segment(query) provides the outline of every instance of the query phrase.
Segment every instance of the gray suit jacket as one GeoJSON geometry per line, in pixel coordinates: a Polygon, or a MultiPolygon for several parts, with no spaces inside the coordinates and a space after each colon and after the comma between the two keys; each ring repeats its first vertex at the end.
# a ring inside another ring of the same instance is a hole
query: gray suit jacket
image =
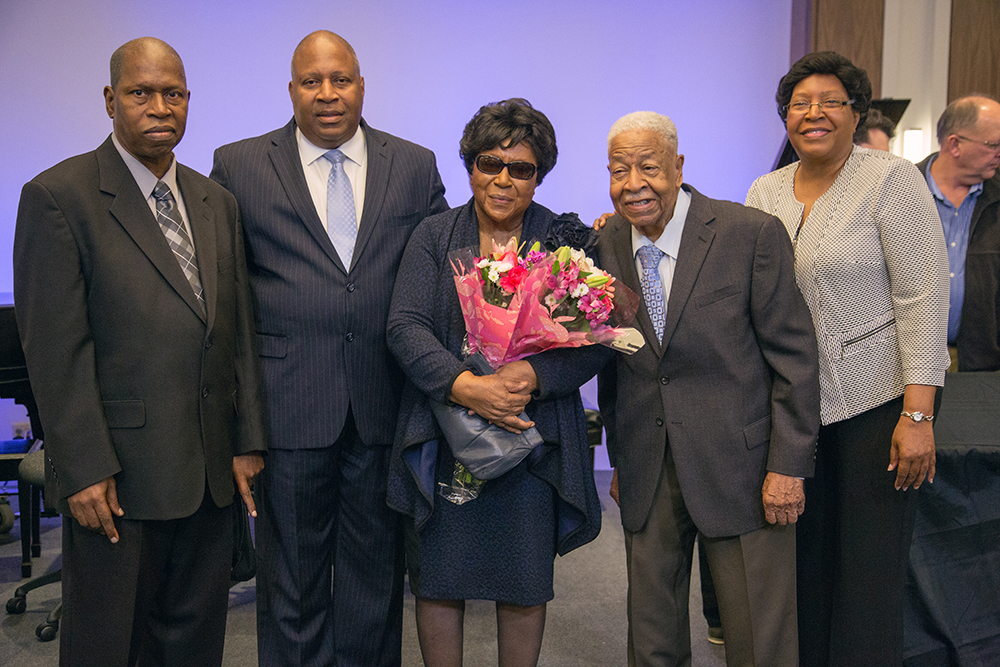
{"type": "Polygon", "coordinates": [[[253,341],[253,324],[242,239],[235,199],[219,186],[180,164],[176,175],[188,212],[208,313],[203,316],[193,292],[134,179],[109,138],[96,151],[68,159],[27,182],[21,194],[14,244],[14,288],[16,313],[31,382],[45,434],[46,449],[59,500],[114,474],[118,496],[128,518],[163,520],[189,516],[201,505],[206,485],[217,506],[229,505],[233,497],[232,455],[266,449],[259,376],[253,341]]]}
{"type": "Polygon", "coordinates": [[[363,442],[371,445],[392,443],[404,377],[386,344],[386,322],[398,265],[411,232],[427,216],[447,210],[443,187],[432,151],[361,124],[366,134],[368,166],[364,204],[351,271],[347,272],[317,214],[301,167],[293,120],[277,131],[218,148],[211,177],[236,196],[244,223],[251,285],[256,306],[257,330],[272,432],[277,436],[271,446],[286,449],[324,447],[337,441],[350,406],[363,442]]]}
{"type": "MultiPolygon", "coordinates": [[[[599,374],[599,401],[608,435],[609,456],[618,473],[622,522],[627,531],[640,531],[647,521],[667,445],[671,448],[684,501],[697,528],[709,537],[740,535],[765,525],[761,487],[768,470],[797,477],[812,476],[819,423],[819,395],[816,339],[808,311],[794,280],[792,247],[778,219],[731,202],[710,200],[685,184],[693,199],[682,234],[667,310],[662,344],[658,341],[643,301],[636,321],[648,344],[632,356],[620,355],[599,374]]],[[[598,248],[601,266],[638,294],[642,292],[634,262],[629,222],[615,215],[601,233],[598,248]]]]}

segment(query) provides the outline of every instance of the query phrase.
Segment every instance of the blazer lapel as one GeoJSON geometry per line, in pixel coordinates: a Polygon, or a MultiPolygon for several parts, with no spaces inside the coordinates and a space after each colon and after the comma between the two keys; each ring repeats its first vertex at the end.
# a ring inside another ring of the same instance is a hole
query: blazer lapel
{"type": "Polygon", "coordinates": [[[385,199],[393,159],[393,155],[385,140],[377,130],[372,130],[362,119],[361,123],[365,134],[368,165],[367,169],[364,204],[353,256],[360,259],[380,217],[385,199]]]}
{"type": "MultiPolygon", "coordinates": [[[[206,203],[207,193],[188,172],[188,168],[178,164],[177,173],[178,184],[183,196],[189,222],[192,232],[193,240],[205,302],[206,315],[202,315],[195,296],[192,306],[198,315],[206,321],[209,329],[214,323],[217,302],[218,256],[214,212],[206,203]]],[[[193,290],[188,290],[193,296],[193,290]]]]}
{"type": "Polygon", "coordinates": [[[692,199],[682,233],[670,294],[668,301],[663,340],[663,347],[666,348],[677,326],[716,233],[707,225],[715,218],[707,199],[688,185],[692,199]]]}
{"type": "Polygon", "coordinates": [[[122,226],[161,275],[200,317],[204,319],[191,286],[186,277],[132,176],[109,136],[96,152],[100,177],[100,187],[102,191],[115,197],[108,211],[122,226]]]}
{"type": "Polygon", "coordinates": [[[651,349],[659,356],[662,356],[662,345],[657,336],[649,314],[640,279],[635,266],[635,259],[632,249],[631,225],[621,217],[616,215],[608,222],[609,230],[612,234],[612,244],[617,265],[612,271],[609,267],[602,267],[609,271],[640,297],[640,304],[636,317],[637,325],[651,349]]]}
{"type": "Polygon", "coordinates": [[[337,266],[346,272],[342,261],[339,257],[317,212],[305,180],[297,145],[294,119],[283,128],[279,136],[273,140],[269,155],[279,180],[299,218],[324,252],[337,266]]]}

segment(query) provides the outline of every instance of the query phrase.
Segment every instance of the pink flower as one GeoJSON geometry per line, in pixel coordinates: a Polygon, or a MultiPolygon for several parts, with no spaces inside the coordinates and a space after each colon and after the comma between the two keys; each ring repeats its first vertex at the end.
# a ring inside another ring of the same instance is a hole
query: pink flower
{"type": "Polygon", "coordinates": [[[515,293],[528,274],[528,270],[519,264],[509,269],[506,274],[501,277],[499,281],[499,286],[506,291],[510,293],[515,293]]]}

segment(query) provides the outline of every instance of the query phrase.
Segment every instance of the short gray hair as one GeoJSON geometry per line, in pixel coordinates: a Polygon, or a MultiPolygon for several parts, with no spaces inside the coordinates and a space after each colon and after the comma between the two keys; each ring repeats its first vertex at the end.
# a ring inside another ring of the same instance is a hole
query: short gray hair
{"type": "Polygon", "coordinates": [[[647,130],[658,134],[669,147],[676,153],[678,146],[678,140],[676,127],[669,117],[652,111],[636,111],[628,114],[618,119],[612,126],[608,135],[608,151],[610,152],[612,141],[616,136],[624,132],[639,130],[647,130]]]}
{"type": "Polygon", "coordinates": [[[978,123],[980,105],[985,100],[996,102],[991,96],[975,93],[953,100],[947,107],[937,122],[937,142],[941,145],[946,138],[968,128],[973,127],[978,123]]]}

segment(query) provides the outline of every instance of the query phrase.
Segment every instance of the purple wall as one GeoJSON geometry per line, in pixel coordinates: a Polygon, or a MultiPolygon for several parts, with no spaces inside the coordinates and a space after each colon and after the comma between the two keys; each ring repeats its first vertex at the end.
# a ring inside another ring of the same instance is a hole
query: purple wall
{"type": "MultiPolygon", "coordinates": [[[[178,0],[156,4],[140,0],[0,0],[0,89],[3,93],[0,147],[0,292],[12,291],[11,255],[17,204],[22,183],[62,159],[95,148],[112,129],[103,107],[102,88],[108,83],[108,59],[116,47],[135,36],[154,35],[173,45],[184,59],[192,96],[186,136],[176,151],[181,161],[207,174],[216,146],[275,129],[292,116],[287,89],[291,52],[302,37],[319,27],[334,30],[354,44],[366,82],[365,118],[372,125],[431,148],[436,153],[451,205],[461,204],[470,196],[467,176],[456,153],[463,126],[482,104],[515,96],[526,97],[552,120],[559,140],[559,163],[536,193],[537,201],[557,211],[575,210],[588,222],[609,208],[605,133],[616,118],[634,110],[654,110],[671,116],[679,128],[680,151],[686,155],[685,180],[709,196],[741,201],[752,180],[770,169],[784,133],[772,102],[777,81],[788,68],[791,0],[620,1],[596,0],[545,0],[475,3],[459,0],[324,2],[309,0],[222,2],[178,0]]],[[[605,454],[598,452],[598,467],[607,467],[605,454]]]]}

